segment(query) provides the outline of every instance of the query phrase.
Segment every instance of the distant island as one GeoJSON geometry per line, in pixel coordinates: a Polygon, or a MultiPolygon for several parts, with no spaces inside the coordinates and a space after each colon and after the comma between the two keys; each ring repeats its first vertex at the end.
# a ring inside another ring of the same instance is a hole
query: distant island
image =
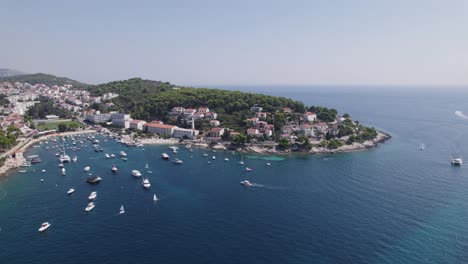
{"type": "Polygon", "coordinates": [[[282,97],[236,91],[178,86],[167,82],[147,80],[136,78],[97,85],[92,85],[53,75],[39,73],[10,76],[0,78],[0,94],[2,101],[2,128],[8,141],[4,143],[5,148],[10,147],[19,138],[38,137],[50,132],[76,131],[83,129],[93,129],[100,132],[118,134],[127,141],[129,145],[137,145],[142,143],[177,142],[209,147],[266,153],[329,153],[349,151],[373,147],[391,137],[387,134],[362,124],[347,113],[339,114],[337,110],[319,106],[306,106],[302,102],[282,97]]]}

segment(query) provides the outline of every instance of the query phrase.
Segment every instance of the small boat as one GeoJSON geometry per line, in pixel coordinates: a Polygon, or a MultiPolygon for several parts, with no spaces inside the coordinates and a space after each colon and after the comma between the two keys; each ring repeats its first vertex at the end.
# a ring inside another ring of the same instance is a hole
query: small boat
{"type": "Polygon", "coordinates": [[[162,159],[167,160],[169,159],[169,155],[165,153],[162,153],[162,159]]]}
{"type": "Polygon", "coordinates": [[[155,193],[153,196],[153,201],[156,201],[154,202],[158,201],[158,199],[155,193]]]}
{"type": "Polygon", "coordinates": [[[110,155],[106,153],[105,156],[106,159],[109,159],[110,157],[110,155]]]}
{"type": "Polygon", "coordinates": [[[44,169],[43,168],[42,173],[45,173],[47,171],[44,169]]]}
{"type": "Polygon", "coordinates": [[[65,167],[64,166],[64,164],[63,163],[59,163],[58,167],[61,168],[65,167]]]}
{"type": "Polygon", "coordinates": [[[271,166],[271,163],[266,163],[267,166],[271,166]]]}
{"type": "Polygon", "coordinates": [[[75,192],[75,189],[72,188],[68,190],[67,193],[68,194],[70,195],[71,194],[75,192]]]}
{"type": "Polygon", "coordinates": [[[48,229],[51,225],[50,223],[46,222],[44,222],[38,230],[40,232],[42,232],[48,229]]]}
{"type": "Polygon", "coordinates": [[[115,155],[113,154],[110,155],[111,158],[115,158],[115,155]]]}
{"type": "Polygon", "coordinates": [[[457,157],[459,158],[453,158],[451,161],[452,165],[455,166],[461,166],[463,163],[463,161],[461,157],[457,157]]]}
{"type": "Polygon", "coordinates": [[[187,144],[185,147],[186,149],[190,149],[192,145],[191,144],[187,144]]]}
{"type": "Polygon", "coordinates": [[[244,161],[239,161],[240,166],[241,165],[244,165],[244,161]]]}
{"type": "Polygon", "coordinates": [[[41,180],[40,178],[40,182],[43,182],[44,181],[43,177],[41,180]]]}
{"type": "Polygon", "coordinates": [[[424,150],[425,149],[425,145],[424,144],[420,144],[419,149],[420,150],[424,150]]]}
{"type": "Polygon", "coordinates": [[[124,151],[120,151],[119,155],[122,157],[126,157],[127,155],[124,151]]]}
{"type": "Polygon", "coordinates": [[[21,170],[18,172],[23,173],[27,172],[25,171],[27,170],[21,170]]]}
{"type": "Polygon", "coordinates": [[[225,157],[227,158],[224,158],[225,161],[229,161],[229,158],[225,157]]]}
{"type": "Polygon", "coordinates": [[[61,171],[62,175],[65,175],[66,173],[66,172],[65,168],[62,168],[61,171]]]}
{"type": "Polygon", "coordinates": [[[209,155],[206,153],[204,153],[203,156],[206,157],[209,155]]]}
{"type": "Polygon", "coordinates": [[[60,162],[70,162],[70,160],[71,160],[69,156],[65,154],[61,154],[59,158],[60,162]]]}
{"type": "Polygon", "coordinates": [[[90,202],[85,209],[85,211],[89,212],[90,211],[95,207],[95,206],[93,202],[90,202]]]}
{"type": "Polygon", "coordinates": [[[93,191],[93,193],[92,191],[88,198],[89,200],[93,200],[96,199],[97,195],[97,192],[93,191]]]}
{"type": "Polygon", "coordinates": [[[154,172],[150,171],[147,171],[147,173],[152,174],[154,172]]]}
{"type": "Polygon", "coordinates": [[[102,178],[98,176],[95,176],[87,178],[86,182],[91,184],[95,184],[99,183],[102,179],[102,178]]]}
{"type": "Polygon", "coordinates": [[[35,157],[31,159],[30,162],[31,164],[43,162],[42,161],[39,157],[35,157]]]}
{"type": "Polygon", "coordinates": [[[246,171],[251,172],[253,169],[249,167],[246,167],[246,171]]]}
{"type": "Polygon", "coordinates": [[[142,175],[140,171],[136,170],[132,170],[132,176],[137,177],[141,177],[142,175]]]}
{"type": "Polygon", "coordinates": [[[98,150],[101,152],[105,151],[101,148],[98,150]]]}
{"type": "Polygon", "coordinates": [[[150,168],[149,167],[148,163],[146,163],[145,168],[146,169],[150,168]]]}
{"type": "Polygon", "coordinates": [[[119,214],[124,214],[125,212],[124,207],[122,204],[119,211],[119,214]]]}
{"type": "Polygon", "coordinates": [[[142,183],[143,187],[147,189],[151,186],[151,185],[148,179],[144,179],[142,183]]]}
{"type": "Polygon", "coordinates": [[[116,165],[113,165],[111,169],[111,171],[115,173],[116,172],[118,171],[118,167],[117,169],[116,165]]]}
{"type": "Polygon", "coordinates": [[[73,156],[72,160],[73,162],[77,162],[77,158],[78,160],[77,156],[73,156]]]}
{"type": "Polygon", "coordinates": [[[179,165],[183,164],[183,161],[177,158],[173,160],[172,161],[172,162],[179,165]]]}
{"type": "Polygon", "coordinates": [[[240,184],[246,186],[247,187],[251,187],[255,185],[247,180],[243,180],[245,181],[241,181],[240,184]]]}
{"type": "Polygon", "coordinates": [[[216,160],[216,156],[212,156],[212,159],[215,160],[216,160]]]}
{"type": "Polygon", "coordinates": [[[87,172],[90,170],[90,166],[86,166],[85,168],[84,166],[84,171],[87,172]]]}
{"type": "Polygon", "coordinates": [[[177,150],[175,148],[172,152],[175,154],[177,154],[177,150]]]}

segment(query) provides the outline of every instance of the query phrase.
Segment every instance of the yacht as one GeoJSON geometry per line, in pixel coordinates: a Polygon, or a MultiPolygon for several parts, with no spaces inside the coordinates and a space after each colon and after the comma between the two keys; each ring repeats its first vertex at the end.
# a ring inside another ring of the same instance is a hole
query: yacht
{"type": "Polygon", "coordinates": [[[124,151],[120,151],[120,153],[119,153],[121,157],[126,157],[127,155],[124,151]]]}
{"type": "Polygon", "coordinates": [[[70,195],[71,194],[75,192],[75,189],[72,188],[68,190],[67,193],[68,194],[70,195]]]}
{"type": "Polygon", "coordinates": [[[99,183],[102,179],[102,178],[98,176],[95,176],[87,178],[86,182],[91,184],[95,184],[99,183]]]}
{"type": "Polygon", "coordinates": [[[62,175],[65,175],[66,173],[66,172],[65,168],[62,168],[61,171],[62,175]]]}
{"type": "Polygon", "coordinates": [[[462,158],[460,157],[456,158],[453,158],[451,161],[452,165],[455,166],[461,166],[463,162],[462,158]]]}
{"type": "Polygon", "coordinates": [[[87,172],[90,170],[90,166],[86,166],[85,168],[84,166],[84,171],[87,172]]]}
{"type": "Polygon", "coordinates": [[[116,172],[118,171],[118,167],[117,169],[116,165],[113,165],[111,169],[111,171],[115,173],[116,172]]]}
{"type": "Polygon", "coordinates": [[[246,186],[247,187],[251,187],[255,185],[247,180],[243,180],[245,181],[241,181],[240,184],[246,186]]]}
{"type": "Polygon", "coordinates": [[[144,179],[142,183],[143,187],[147,189],[151,186],[151,185],[148,179],[144,179]]]}
{"type": "Polygon", "coordinates": [[[124,214],[125,212],[124,207],[122,204],[119,211],[119,214],[124,214]]]}
{"type": "Polygon", "coordinates": [[[172,162],[179,165],[183,164],[183,161],[177,158],[173,160],[172,161],[172,162]]]}
{"type": "Polygon", "coordinates": [[[97,196],[97,192],[93,191],[94,192],[91,192],[90,196],[87,198],[90,200],[94,200],[97,196]]]}
{"type": "Polygon", "coordinates": [[[50,223],[46,222],[44,222],[38,230],[40,232],[42,232],[48,229],[51,225],[50,223]]]}
{"type": "Polygon", "coordinates": [[[136,170],[132,170],[132,176],[137,177],[141,177],[142,175],[140,171],[136,170]]]}
{"type": "Polygon", "coordinates": [[[61,154],[59,158],[60,162],[70,162],[71,159],[69,158],[71,157],[66,154],[61,154]]]}
{"type": "Polygon", "coordinates": [[[93,202],[90,202],[85,209],[85,211],[89,212],[90,211],[95,207],[95,206],[93,202]]]}
{"type": "Polygon", "coordinates": [[[109,159],[110,157],[110,155],[106,153],[105,156],[106,159],[109,159]]]}
{"type": "Polygon", "coordinates": [[[165,153],[162,153],[162,159],[167,160],[169,159],[169,155],[165,153]]]}
{"type": "Polygon", "coordinates": [[[31,158],[30,163],[39,163],[43,161],[38,157],[33,157],[35,158],[31,158]]]}

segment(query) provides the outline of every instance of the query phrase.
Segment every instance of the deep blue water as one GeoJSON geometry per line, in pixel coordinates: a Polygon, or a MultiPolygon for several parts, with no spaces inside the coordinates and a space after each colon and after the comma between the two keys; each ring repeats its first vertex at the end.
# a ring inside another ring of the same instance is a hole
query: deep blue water
{"type": "Polygon", "coordinates": [[[32,148],[26,155],[39,154],[44,161],[29,168],[27,173],[14,173],[0,182],[0,263],[305,263],[467,263],[468,256],[468,165],[456,168],[449,165],[451,155],[461,155],[468,159],[468,121],[453,115],[457,109],[468,113],[468,93],[458,91],[448,92],[391,90],[373,91],[329,89],[325,88],[312,91],[292,91],[285,89],[264,91],[303,100],[309,105],[323,105],[337,108],[341,112],[348,112],[355,119],[390,133],[394,138],[379,147],[368,151],[331,155],[272,157],[250,155],[243,158],[247,165],[255,169],[249,174],[238,163],[240,156],[229,153],[230,162],[222,161],[226,154],[222,152],[212,153],[219,158],[208,165],[209,159],[202,156],[207,150],[195,149],[193,154],[182,148],[177,155],[185,164],[178,166],[160,159],[161,152],[169,152],[166,146],[146,146],[144,151],[140,148],[127,148],[110,140],[101,144],[105,152],[95,153],[89,148],[77,152],[78,163],[66,165],[67,175],[61,177],[54,149],[32,148]],[[144,173],[153,184],[147,192],[141,187],[141,180],[130,176],[131,169],[143,169],[147,162],[153,174],[144,173]],[[81,170],[89,164],[93,174],[102,176],[102,183],[93,187],[85,182],[86,174],[81,170]],[[90,214],[84,211],[90,191],[98,191],[96,207],[90,214]],[[121,149],[128,153],[128,161],[104,159],[104,153],[118,153],[121,149]],[[53,226],[41,235],[36,230],[43,221],[49,221],[53,226]],[[258,187],[246,188],[238,184],[243,178],[258,183],[258,187]],[[109,169],[114,162],[120,169],[114,176],[109,169]],[[121,203],[125,205],[126,214],[117,215],[121,203]],[[161,199],[155,205],[151,199],[154,192],[161,199]],[[72,186],[77,191],[68,197],[66,192],[72,186]],[[427,146],[424,151],[417,150],[421,142],[427,146]]]}

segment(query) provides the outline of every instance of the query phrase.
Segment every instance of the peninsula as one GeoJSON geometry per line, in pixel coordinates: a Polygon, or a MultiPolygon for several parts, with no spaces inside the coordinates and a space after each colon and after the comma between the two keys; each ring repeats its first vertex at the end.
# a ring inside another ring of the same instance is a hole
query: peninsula
{"type": "Polygon", "coordinates": [[[245,92],[176,86],[170,83],[136,78],[97,85],[86,84],[66,78],[43,74],[26,74],[0,78],[1,122],[5,139],[4,151],[29,138],[36,138],[52,133],[93,129],[98,132],[119,134],[130,145],[174,142],[187,143],[198,146],[231,149],[240,151],[264,153],[330,153],[350,151],[373,147],[390,138],[390,135],[365,126],[346,113],[340,114],[337,110],[319,106],[306,106],[302,102],[286,98],[245,92]]]}

